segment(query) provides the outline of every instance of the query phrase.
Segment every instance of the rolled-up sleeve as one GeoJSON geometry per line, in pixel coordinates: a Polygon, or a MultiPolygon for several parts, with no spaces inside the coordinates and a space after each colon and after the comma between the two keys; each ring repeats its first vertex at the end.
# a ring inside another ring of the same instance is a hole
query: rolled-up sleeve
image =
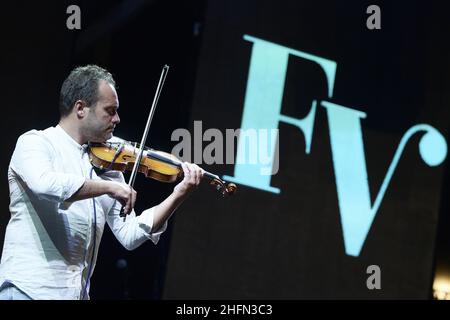
{"type": "Polygon", "coordinates": [[[155,244],[157,244],[161,234],[167,229],[167,220],[165,223],[159,230],[153,231],[153,223],[154,207],[143,211],[138,217],[134,210],[126,217],[125,222],[120,216],[121,204],[117,201],[107,216],[107,222],[118,241],[128,250],[133,250],[149,239],[155,244]]]}
{"type": "Polygon", "coordinates": [[[152,208],[145,210],[137,217],[138,221],[138,225],[143,229],[147,237],[148,238],[152,240],[155,245],[159,240],[160,236],[167,228],[167,220],[159,230],[153,230],[154,211],[155,209],[153,206],[152,208]]]}
{"type": "Polygon", "coordinates": [[[85,182],[85,178],[77,175],[60,172],[56,172],[52,163],[52,158],[54,151],[50,143],[42,136],[36,130],[32,130],[19,137],[11,159],[10,168],[27,186],[38,198],[58,203],[63,202],[69,198],[80,189],[85,182]]]}
{"type": "MultiPolygon", "coordinates": [[[[133,209],[124,221],[123,217],[120,217],[120,213],[122,206],[119,201],[114,201],[111,209],[107,215],[107,223],[117,239],[126,249],[133,250],[149,239],[155,244],[157,244],[161,235],[167,229],[167,220],[159,230],[153,230],[154,212],[155,208],[154,207],[144,210],[138,217],[133,209]]],[[[102,175],[101,178],[105,180],[114,180],[123,183],[125,182],[122,172],[117,171],[111,171],[102,175]]]]}

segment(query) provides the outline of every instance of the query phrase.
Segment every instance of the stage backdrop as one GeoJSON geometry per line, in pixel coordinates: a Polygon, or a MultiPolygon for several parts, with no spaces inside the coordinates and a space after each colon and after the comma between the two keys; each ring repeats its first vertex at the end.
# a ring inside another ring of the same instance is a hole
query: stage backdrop
{"type": "MultiPolygon", "coordinates": [[[[435,240],[441,193],[443,169],[448,162],[447,147],[449,120],[450,53],[446,33],[449,27],[444,8],[436,3],[377,1],[378,7],[367,8],[373,3],[364,1],[341,1],[234,0],[230,1],[209,1],[192,111],[190,132],[194,134],[194,121],[201,121],[201,132],[215,127],[225,134],[225,129],[279,129],[265,164],[201,164],[205,168],[238,185],[235,197],[224,199],[210,187],[203,184],[175,216],[163,298],[168,299],[198,299],[411,298],[429,298],[431,293],[435,240]],[[260,170],[266,168],[278,173],[263,177],[260,170]]],[[[235,142],[233,159],[244,159],[249,149],[242,137],[235,142]]],[[[203,148],[212,143],[203,140],[203,148]]]]}

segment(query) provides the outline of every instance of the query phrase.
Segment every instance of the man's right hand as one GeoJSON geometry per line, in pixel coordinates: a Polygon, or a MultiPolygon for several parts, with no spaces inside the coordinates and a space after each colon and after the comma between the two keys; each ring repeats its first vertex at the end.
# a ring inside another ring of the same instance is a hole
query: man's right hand
{"type": "Polygon", "coordinates": [[[136,199],[137,193],[132,187],[124,183],[114,181],[110,181],[110,190],[109,195],[113,198],[119,201],[123,206],[124,213],[127,215],[130,214],[134,207],[136,199]]]}

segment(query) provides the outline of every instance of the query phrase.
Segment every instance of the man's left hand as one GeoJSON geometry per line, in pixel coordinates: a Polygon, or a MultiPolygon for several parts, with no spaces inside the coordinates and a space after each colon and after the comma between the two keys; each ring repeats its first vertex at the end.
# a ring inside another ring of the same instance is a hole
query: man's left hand
{"type": "Polygon", "coordinates": [[[178,193],[182,195],[188,195],[197,188],[200,183],[203,176],[203,170],[198,165],[186,162],[183,162],[182,165],[184,176],[183,180],[178,184],[174,187],[174,192],[178,193]]]}

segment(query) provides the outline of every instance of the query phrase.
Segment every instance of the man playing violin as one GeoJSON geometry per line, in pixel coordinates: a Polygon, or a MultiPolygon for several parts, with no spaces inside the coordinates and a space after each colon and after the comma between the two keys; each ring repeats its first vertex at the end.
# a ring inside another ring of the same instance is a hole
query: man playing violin
{"type": "Polygon", "coordinates": [[[136,215],[134,208],[137,192],[126,184],[122,173],[118,171],[108,171],[98,175],[89,162],[87,142],[104,142],[112,138],[114,129],[120,122],[118,113],[119,103],[112,74],[94,64],[74,69],[63,83],[60,94],[60,120],[58,125],[44,130],[30,130],[19,137],[8,170],[11,218],[7,226],[0,267],[0,299],[89,299],[90,278],[93,272],[105,223],[109,225],[115,236],[126,249],[133,250],[148,239],[156,244],[167,226],[167,221],[176,209],[199,184],[204,171],[195,164],[182,163],[184,178],[163,202],[136,215]],[[120,217],[121,210],[128,216],[124,219],[120,217]]]}

